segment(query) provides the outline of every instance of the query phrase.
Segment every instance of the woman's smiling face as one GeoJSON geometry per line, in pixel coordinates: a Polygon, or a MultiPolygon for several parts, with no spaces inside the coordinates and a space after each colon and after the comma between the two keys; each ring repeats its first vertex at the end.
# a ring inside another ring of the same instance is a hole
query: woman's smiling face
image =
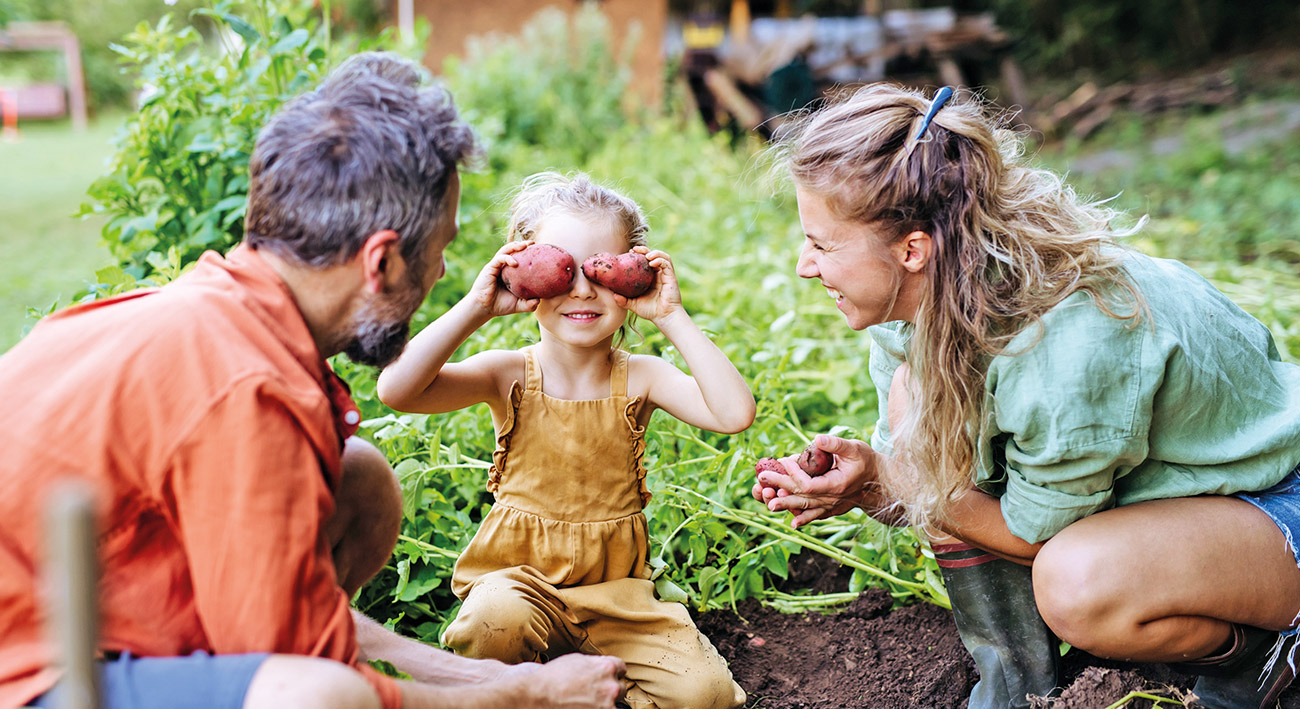
{"type": "Polygon", "coordinates": [[[629,250],[627,239],[616,227],[614,220],[582,217],[558,211],[542,220],[534,235],[535,241],[560,247],[574,258],[575,270],[572,290],[562,295],[541,300],[535,313],[542,329],[569,345],[594,346],[612,338],[626,320],[628,311],[616,304],[613,292],[588,280],[582,272],[581,265],[587,258],[598,253],[618,254],[629,250]]]}
{"type": "Polygon", "coordinates": [[[836,214],[824,196],[797,186],[796,193],[800,218],[805,237],[795,272],[801,277],[819,280],[834,300],[838,309],[843,313],[850,328],[860,330],[881,323],[899,319],[911,320],[914,314],[905,299],[899,298],[904,275],[903,268],[892,259],[892,250],[885,244],[882,236],[869,225],[845,219],[836,214]]]}

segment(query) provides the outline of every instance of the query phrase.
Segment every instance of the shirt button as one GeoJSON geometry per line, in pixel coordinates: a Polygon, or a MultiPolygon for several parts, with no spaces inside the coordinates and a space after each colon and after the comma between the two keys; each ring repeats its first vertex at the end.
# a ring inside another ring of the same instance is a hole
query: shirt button
{"type": "Polygon", "coordinates": [[[344,422],[349,425],[357,425],[360,421],[360,415],[358,411],[354,410],[347,410],[343,417],[344,422]]]}

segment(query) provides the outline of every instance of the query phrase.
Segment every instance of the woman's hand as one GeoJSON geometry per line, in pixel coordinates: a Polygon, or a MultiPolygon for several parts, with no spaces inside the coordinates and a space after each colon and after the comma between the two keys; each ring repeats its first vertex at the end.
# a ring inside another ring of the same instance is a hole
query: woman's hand
{"type": "Polygon", "coordinates": [[[813,445],[834,456],[834,465],[827,473],[813,478],[797,466],[795,455],[779,459],[787,472],[759,471],[752,493],[755,499],[765,503],[772,512],[789,511],[794,516],[792,524],[796,528],[815,520],[835,516],[861,506],[869,512],[877,511],[886,506],[877,483],[886,459],[863,441],[820,434],[814,438],[813,445]]]}
{"type": "Polygon", "coordinates": [[[539,304],[539,299],[520,299],[503,286],[500,279],[501,270],[507,265],[514,266],[518,265],[513,255],[532,244],[531,240],[509,242],[502,246],[489,262],[482,269],[465,297],[479,307],[489,318],[506,315],[534,311],[539,304]]]}
{"type": "Polygon", "coordinates": [[[636,246],[631,250],[646,257],[651,267],[657,271],[655,286],[638,298],[630,299],[614,293],[615,302],[638,316],[654,322],[682,310],[680,291],[671,259],[668,254],[660,250],[651,250],[644,246],[636,246]]]}

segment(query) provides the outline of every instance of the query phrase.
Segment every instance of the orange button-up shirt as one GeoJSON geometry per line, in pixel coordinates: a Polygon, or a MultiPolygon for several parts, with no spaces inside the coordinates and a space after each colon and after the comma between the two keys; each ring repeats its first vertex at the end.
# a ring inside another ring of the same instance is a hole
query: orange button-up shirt
{"type": "MultiPolygon", "coordinates": [[[[147,656],[265,652],[319,656],[357,666],[358,648],[347,596],[338,584],[324,527],[335,507],[343,440],[356,431],[359,415],[345,388],[323,360],[287,286],[255,251],[241,246],[226,259],[209,252],[192,271],[170,285],[71,308],[47,318],[0,359],[0,654],[0,706],[18,706],[48,690],[58,680],[46,627],[48,609],[40,584],[45,560],[43,514],[50,483],[70,477],[88,481],[96,492],[100,576],[101,649],[147,656]]],[[[363,664],[359,666],[388,707],[400,707],[399,686],[363,664]]]]}

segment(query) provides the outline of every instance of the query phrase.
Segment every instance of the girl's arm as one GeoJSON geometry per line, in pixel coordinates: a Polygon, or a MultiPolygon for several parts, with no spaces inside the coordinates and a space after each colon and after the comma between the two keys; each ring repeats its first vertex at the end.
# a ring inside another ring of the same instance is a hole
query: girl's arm
{"type": "Polygon", "coordinates": [[[721,433],[738,433],[752,425],[756,410],[754,398],[747,384],[735,367],[716,345],[699,329],[682,306],[677,282],[670,258],[662,251],[650,251],[644,247],[634,247],[649,258],[651,266],[657,270],[657,287],[638,299],[628,299],[615,295],[619,304],[655,324],[681,354],[690,370],[690,376],[664,360],[652,357],[639,359],[639,366],[649,380],[648,396],[649,402],[692,426],[721,433]]]}
{"type": "Polygon", "coordinates": [[[514,352],[483,352],[458,363],[448,364],[448,360],[470,335],[493,317],[531,311],[537,307],[538,300],[521,300],[499,285],[498,277],[503,266],[517,264],[512,254],[523,249],[531,242],[507,242],[483,268],[468,293],[446,313],[428,326],[412,339],[399,359],[383,370],[377,384],[378,397],[387,405],[397,410],[418,413],[440,413],[462,409],[477,403],[494,400],[498,396],[497,373],[518,359],[514,352]]]}

